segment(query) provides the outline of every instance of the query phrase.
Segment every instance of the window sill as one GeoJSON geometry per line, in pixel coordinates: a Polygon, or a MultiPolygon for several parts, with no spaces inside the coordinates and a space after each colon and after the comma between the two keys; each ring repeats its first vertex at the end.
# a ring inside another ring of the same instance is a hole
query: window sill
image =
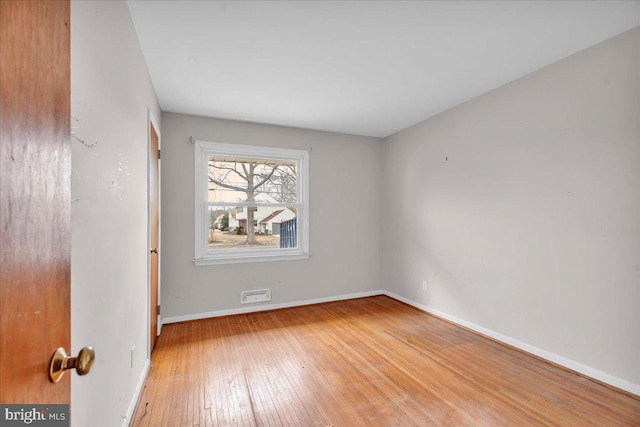
{"type": "Polygon", "coordinates": [[[244,256],[240,257],[236,256],[209,258],[193,259],[195,266],[203,266],[216,265],[261,262],[278,261],[284,261],[306,259],[310,259],[310,253],[305,253],[288,254],[276,255],[266,255],[244,256]]]}

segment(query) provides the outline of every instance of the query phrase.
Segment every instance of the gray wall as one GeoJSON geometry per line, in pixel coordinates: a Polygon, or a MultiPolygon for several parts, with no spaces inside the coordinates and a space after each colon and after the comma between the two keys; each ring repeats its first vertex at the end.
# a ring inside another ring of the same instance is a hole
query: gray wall
{"type": "Polygon", "coordinates": [[[383,287],[405,298],[635,384],[635,393],[640,391],[640,97],[639,73],[640,29],[636,28],[402,131],[386,139],[384,150],[384,210],[383,287]],[[428,291],[422,291],[421,280],[427,280],[428,291]]]}
{"type": "Polygon", "coordinates": [[[72,125],[77,136],[93,147],[89,148],[72,138],[72,267],[71,288],[72,354],[77,354],[81,346],[92,345],[96,352],[96,362],[90,374],[84,377],[72,375],[71,417],[75,426],[117,426],[123,424],[144,369],[147,352],[147,107],[151,110],[156,119],[160,120],[160,112],[126,2],[90,2],[74,1],[71,6],[71,101],[72,125]],[[135,346],[136,352],[132,368],[130,349],[135,346]]]}
{"type": "Polygon", "coordinates": [[[182,115],[162,113],[162,318],[172,318],[246,307],[240,305],[240,291],[268,287],[272,289],[272,305],[381,290],[381,248],[382,201],[381,196],[382,141],[378,139],[182,115]],[[302,260],[253,263],[195,267],[192,261],[194,257],[194,146],[188,142],[190,136],[198,140],[312,150],[310,156],[310,259],[302,260]]]}

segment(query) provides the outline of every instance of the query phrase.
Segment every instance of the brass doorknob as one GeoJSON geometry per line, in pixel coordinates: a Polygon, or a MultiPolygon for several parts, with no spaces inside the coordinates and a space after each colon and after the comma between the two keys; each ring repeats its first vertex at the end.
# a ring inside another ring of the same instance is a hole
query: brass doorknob
{"type": "Polygon", "coordinates": [[[93,364],[95,357],[95,353],[92,347],[88,346],[81,349],[77,357],[69,357],[64,348],[61,347],[56,350],[51,360],[50,369],[50,373],[49,371],[51,381],[55,383],[61,379],[67,369],[75,369],[79,375],[86,375],[90,370],[93,364]]]}
{"type": "Polygon", "coordinates": [[[158,248],[153,248],[149,251],[152,253],[153,253],[157,254],[158,252],[158,248]]]}

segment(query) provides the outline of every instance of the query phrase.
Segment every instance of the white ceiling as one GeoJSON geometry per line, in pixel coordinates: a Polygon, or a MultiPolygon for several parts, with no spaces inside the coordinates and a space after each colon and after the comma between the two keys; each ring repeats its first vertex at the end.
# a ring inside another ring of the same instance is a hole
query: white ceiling
{"type": "Polygon", "coordinates": [[[129,6],[157,95],[163,111],[372,136],[385,137],[429,117],[640,24],[640,1],[470,1],[466,2],[334,1],[221,2],[217,1],[130,1],[129,6]]]}

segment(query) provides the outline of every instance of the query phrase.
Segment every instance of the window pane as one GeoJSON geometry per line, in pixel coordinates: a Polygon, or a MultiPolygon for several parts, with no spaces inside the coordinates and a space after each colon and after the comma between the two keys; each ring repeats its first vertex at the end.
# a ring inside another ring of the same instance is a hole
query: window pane
{"type": "Polygon", "coordinates": [[[208,201],[229,203],[238,202],[283,203],[297,203],[297,166],[295,161],[285,160],[239,158],[226,156],[210,155],[208,159],[208,201]]]}
{"type": "Polygon", "coordinates": [[[270,207],[266,205],[260,205],[255,207],[245,207],[244,209],[212,206],[208,207],[208,250],[248,248],[254,249],[269,248],[297,248],[297,221],[295,208],[281,207],[270,207]],[[253,224],[253,227],[248,227],[248,224],[253,224]],[[253,216],[253,221],[248,217],[253,216]]]}
{"type": "Polygon", "coordinates": [[[196,235],[194,262],[197,266],[243,262],[274,261],[289,259],[307,259],[309,254],[308,168],[309,164],[309,151],[301,150],[199,141],[195,142],[196,177],[196,194],[202,195],[196,199],[195,221],[196,235]]]}

